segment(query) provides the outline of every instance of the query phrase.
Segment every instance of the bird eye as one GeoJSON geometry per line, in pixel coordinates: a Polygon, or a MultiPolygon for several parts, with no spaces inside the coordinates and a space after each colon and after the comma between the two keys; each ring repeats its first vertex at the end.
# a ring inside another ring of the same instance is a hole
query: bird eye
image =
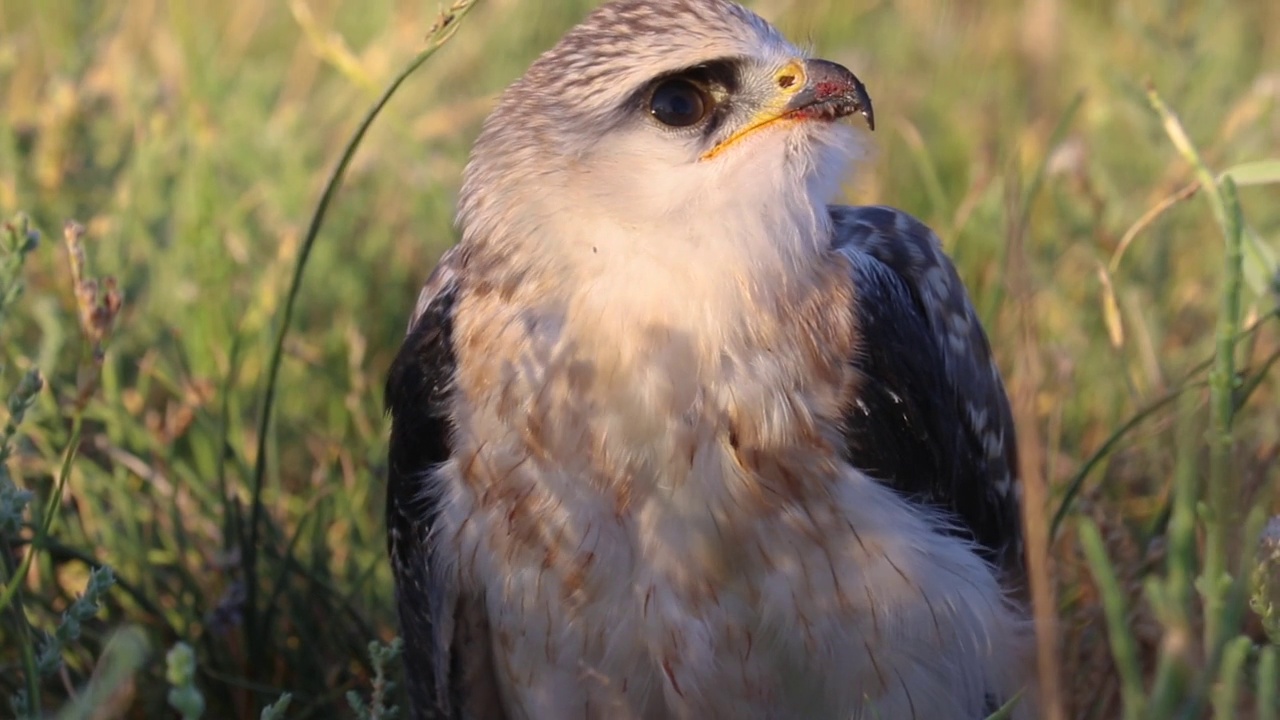
{"type": "Polygon", "coordinates": [[[714,100],[704,88],[684,78],[673,78],[661,82],[654,90],[650,98],[649,105],[650,112],[655,119],[665,125],[673,127],[688,127],[701,121],[709,114],[714,104],[714,100]]]}

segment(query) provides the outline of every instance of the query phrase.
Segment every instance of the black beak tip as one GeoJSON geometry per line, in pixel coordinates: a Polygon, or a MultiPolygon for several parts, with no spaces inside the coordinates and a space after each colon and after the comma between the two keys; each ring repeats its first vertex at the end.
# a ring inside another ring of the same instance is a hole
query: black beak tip
{"type": "Polygon", "coordinates": [[[856,107],[865,120],[870,131],[874,132],[875,128],[875,120],[873,106],[864,84],[855,77],[853,81],[854,83],[854,99],[856,107]]]}
{"type": "Polygon", "coordinates": [[[806,74],[806,89],[792,100],[798,108],[810,107],[825,104],[836,108],[839,115],[861,114],[871,131],[875,130],[874,112],[871,100],[865,86],[855,74],[845,67],[834,62],[818,59],[811,59],[805,62],[806,74]]]}

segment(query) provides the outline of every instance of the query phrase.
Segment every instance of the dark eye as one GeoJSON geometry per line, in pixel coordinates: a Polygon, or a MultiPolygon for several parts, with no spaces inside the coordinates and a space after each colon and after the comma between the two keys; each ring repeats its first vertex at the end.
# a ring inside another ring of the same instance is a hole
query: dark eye
{"type": "Polygon", "coordinates": [[[654,90],[649,101],[650,112],[654,118],[665,125],[673,127],[688,127],[701,121],[709,114],[714,104],[714,100],[705,89],[687,79],[673,78],[661,82],[654,90]]]}

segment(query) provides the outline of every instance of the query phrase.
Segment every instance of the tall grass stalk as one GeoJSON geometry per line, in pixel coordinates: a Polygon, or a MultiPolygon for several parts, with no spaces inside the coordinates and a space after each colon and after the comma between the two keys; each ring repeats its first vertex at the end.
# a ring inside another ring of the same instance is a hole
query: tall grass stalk
{"type": "MultiPolygon", "coordinates": [[[[1274,648],[1263,652],[1255,673],[1248,673],[1249,660],[1255,654],[1253,640],[1239,634],[1244,604],[1239,569],[1251,566],[1252,545],[1239,564],[1232,561],[1230,548],[1241,539],[1260,534],[1266,511],[1257,506],[1243,519],[1242,486],[1231,460],[1234,449],[1233,425],[1239,408],[1259,381],[1254,377],[1238,381],[1235,355],[1242,334],[1244,220],[1233,177],[1228,172],[1216,177],[1210,172],[1179,121],[1153,87],[1146,94],[1174,146],[1193,169],[1213,211],[1224,240],[1224,269],[1215,334],[1215,352],[1209,364],[1209,399],[1208,471],[1200,483],[1190,428],[1193,411],[1191,394],[1179,404],[1180,418],[1168,523],[1164,530],[1167,551],[1164,576],[1146,579],[1143,593],[1163,631],[1149,690],[1141,669],[1135,635],[1129,628],[1129,607],[1096,523],[1081,519],[1077,534],[1105,610],[1112,657],[1119,672],[1125,720],[1163,720],[1170,717],[1197,718],[1208,703],[1216,718],[1236,718],[1247,686],[1260,718],[1274,716],[1276,698],[1266,666],[1274,663],[1274,648]],[[1198,654],[1192,641],[1194,589],[1202,599],[1202,630],[1198,654]],[[1197,533],[1202,530],[1205,540],[1202,556],[1198,551],[1197,533]]],[[[1186,392],[1185,384],[1166,396],[1165,403],[1186,392]]],[[[1126,432],[1141,418],[1139,414],[1118,432],[1126,432]]],[[[1260,373],[1270,369],[1271,358],[1262,363],[1260,373]]],[[[1078,479],[1069,485],[1069,493],[1079,489],[1078,479]]],[[[1094,460],[1089,460],[1081,471],[1086,474],[1094,460]]],[[[1115,440],[1114,434],[1099,453],[1115,440]]]]}
{"type": "Polygon", "coordinates": [[[261,522],[263,510],[262,494],[265,486],[270,425],[286,338],[308,260],[324,221],[327,211],[362,140],[376,118],[402,84],[456,33],[460,21],[472,8],[478,0],[455,0],[440,16],[428,34],[424,47],[393,79],[368,111],[345,146],[337,164],[329,176],[309,224],[293,268],[293,272],[277,324],[268,365],[258,428],[258,441],[252,478],[252,494],[248,537],[244,549],[244,570],[246,578],[246,599],[245,638],[251,659],[265,658],[266,654],[260,643],[263,633],[258,621],[257,572],[261,522]]]}
{"type": "Polygon", "coordinates": [[[1215,330],[1216,346],[1213,367],[1209,375],[1211,418],[1209,441],[1210,456],[1205,509],[1206,543],[1201,588],[1206,600],[1204,638],[1205,646],[1215,655],[1236,629],[1227,624],[1233,612],[1230,603],[1238,602],[1239,590],[1228,561],[1232,530],[1239,519],[1240,484],[1231,466],[1233,443],[1232,429],[1235,413],[1236,364],[1235,357],[1237,339],[1240,333],[1243,275],[1243,229],[1242,214],[1233,178],[1225,176],[1220,183],[1204,162],[1179,120],[1152,85],[1148,87],[1148,98],[1176,149],[1193,168],[1224,238],[1224,275],[1220,296],[1221,304],[1215,330]]]}
{"type": "Polygon", "coordinates": [[[1146,717],[1147,694],[1144,688],[1136,643],[1128,630],[1129,616],[1121,586],[1110,561],[1102,537],[1096,524],[1084,518],[1079,524],[1078,530],[1081,546],[1097,583],[1107,621],[1113,656],[1120,675],[1125,720],[1140,720],[1146,717]]]}
{"type": "Polygon", "coordinates": [[[1198,558],[1196,510],[1200,488],[1195,459],[1196,440],[1193,422],[1196,399],[1190,395],[1184,395],[1178,407],[1178,442],[1175,460],[1170,515],[1166,530],[1167,550],[1164,577],[1150,577],[1145,584],[1145,594],[1163,631],[1150,698],[1149,712],[1155,718],[1172,717],[1181,702],[1193,669],[1193,655],[1195,648],[1194,605],[1198,558]]]}

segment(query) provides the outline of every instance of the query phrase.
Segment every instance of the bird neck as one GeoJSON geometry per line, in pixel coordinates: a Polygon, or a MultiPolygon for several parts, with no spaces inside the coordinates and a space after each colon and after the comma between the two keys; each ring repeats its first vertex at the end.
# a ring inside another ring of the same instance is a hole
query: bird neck
{"type": "Polygon", "coordinates": [[[612,208],[600,213],[577,211],[567,225],[557,229],[558,240],[551,249],[544,245],[544,256],[558,265],[567,299],[577,315],[613,325],[623,332],[657,326],[681,331],[721,346],[745,323],[782,311],[813,285],[830,245],[830,221],[824,205],[815,206],[804,198],[779,201],[776,195],[770,204],[751,197],[690,204],[673,211],[654,212],[644,217],[629,217],[612,208]]]}

